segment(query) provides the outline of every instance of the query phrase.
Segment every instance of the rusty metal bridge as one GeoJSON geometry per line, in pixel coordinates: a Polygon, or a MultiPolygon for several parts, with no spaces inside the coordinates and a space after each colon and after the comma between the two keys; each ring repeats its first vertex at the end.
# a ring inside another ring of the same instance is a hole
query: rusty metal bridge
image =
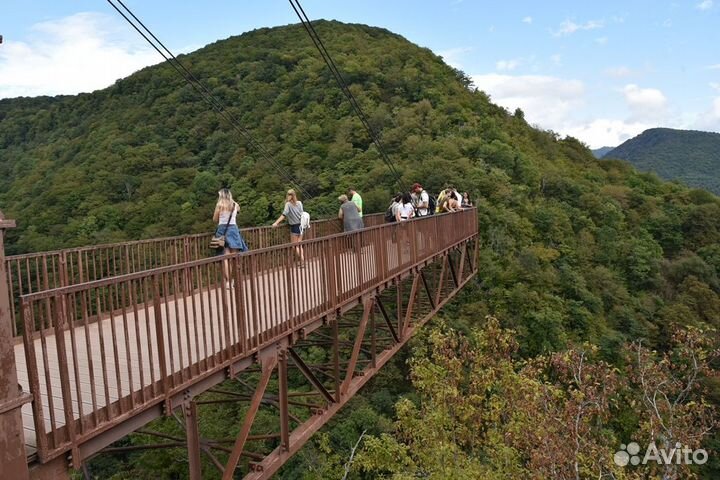
{"type": "MultiPolygon", "coordinates": [[[[155,447],[186,448],[190,479],[202,479],[202,468],[218,468],[224,478],[269,478],[323,425],[477,272],[478,230],[476,209],[426,217],[396,224],[384,224],[382,215],[365,216],[366,229],[342,235],[337,219],[316,221],[299,247],[286,243],[287,230],[264,227],[243,230],[251,252],[210,257],[209,235],[193,235],[5,257],[0,237],[0,296],[0,468],[3,478],[67,478],[71,468],[79,469],[90,457],[113,450],[110,444],[137,430],[172,441],[155,447]],[[203,434],[198,422],[198,404],[245,401],[247,410],[236,439],[212,439],[203,434]],[[144,426],[160,416],[174,416],[187,433],[183,439],[145,430],[144,426]],[[253,434],[254,419],[261,408],[270,409],[277,418],[277,432],[253,434]],[[225,381],[238,381],[247,387],[246,395],[221,388],[225,381]],[[325,354],[322,363],[309,362],[308,350],[321,348],[325,354]],[[306,262],[299,264],[297,248],[302,248],[306,262]]],[[[15,225],[0,214],[0,232],[15,225]]]]}

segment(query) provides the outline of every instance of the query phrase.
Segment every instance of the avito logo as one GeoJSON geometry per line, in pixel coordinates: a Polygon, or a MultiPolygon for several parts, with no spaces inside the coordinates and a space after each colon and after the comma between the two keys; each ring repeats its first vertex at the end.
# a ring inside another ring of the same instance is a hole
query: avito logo
{"type": "Polygon", "coordinates": [[[707,450],[701,449],[692,449],[678,442],[671,449],[658,448],[655,442],[651,442],[647,447],[641,459],[640,454],[641,449],[639,444],[635,442],[631,442],[626,445],[622,444],[619,449],[614,455],[614,462],[619,466],[624,467],[629,464],[635,466],[640,464],[645,465],[651,462],[654,462],[660,465],[677,464],[678,465],[683,464],[688,465],[692,464],[701,465],[707,462],[708,458],[707,450]]]}

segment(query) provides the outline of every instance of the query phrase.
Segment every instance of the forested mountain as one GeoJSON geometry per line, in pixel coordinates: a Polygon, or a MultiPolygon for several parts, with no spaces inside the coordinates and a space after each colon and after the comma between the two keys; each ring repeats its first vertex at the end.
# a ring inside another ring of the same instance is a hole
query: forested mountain
{"type": "Polygon", "coordinates": [[[651,171],[668,180],[678,180],[697,188],[703,188],[716,194],[720,194],[720,133],[660,128],[647,130],[606,153],[602,158],[612,158],[625,160],[631,163],[640,171],[651,171]]]}
{"type": "Polygon", "coordinates": [[[593,149],[592,151],[593,155],[597,158],[601,158],[605,156],[608,152],[612,151],[614,147],[610,147],[606,146],[597,149],[593,149]]]}
{"type": "MultiPolygon", "coordinates": [[[[472,88],[468,77],[443,63],[439,56],[383,29],[322,21],[315,25],[407,185],[419,180],[432,192],[449,183],[469,192],[478,207],[481,239],[480,274],[424,338],[414,340],[413,355],[392,361],[358,398],[284,468],[281,478],[342,478],[348,453],[364,429],[369,434],[348,478],[557,478],[596,477],[611,470],[616,478],[635,478],[643,472],[613,467],[612,452],[631,439],[642,443],[657,438],[655,411],[675,432],[663,438],[709,448],[716,444],[715,405],[720,397],[714,356],[720,319],[720,199],[710,193],[667,182],[618,160],[597,161],[581,142],[529,127],[525,120],[491,103],[487,95],[472,88]],[[651,386],[663,394],[679,400],[670,409],[646,403],[651,386]]],[[[264,223],[283,201],[284,180],[197,96],[168,65],[148,67],[104,90],[78,96],[0,100],[0,208],[20,226],[8,236],[11,252],[210,230],[217,188],[229,184],[239,200],[245,225],[264,223]]],[[[300,25],[254,31],[215,43],[180,58],[313,197],[306,206],[313,213],[336,209],[336,196],[352,185],[363,195],[367,211],[383,211],[397,186],[300,25]]],[[[175,448],[100,458],[90,469],[101,478],[185,478],[184,450],[175,448]]],[[[242,413],[230,403],[205,410],[203,427],[224,438],[237,434],[242,413]]],[[[716,455],[703,468],[680,472],[718,478],[716,455]]],[[[171,418],[155,428],[179,434],[171,418]]],[[[133,434],[127,443],[150,443],[150,438],[133,434]]]]}

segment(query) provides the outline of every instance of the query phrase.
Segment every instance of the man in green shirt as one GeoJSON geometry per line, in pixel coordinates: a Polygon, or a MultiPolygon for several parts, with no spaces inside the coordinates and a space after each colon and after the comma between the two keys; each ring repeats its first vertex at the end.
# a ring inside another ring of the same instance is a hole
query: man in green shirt
{"type": "Polygon", "coordinates": [[[352,189],[348,189],[347,194],[348,197],[357,207],[360,217],[362,217],[363,213],[363,202],[361,197],[355,190],[351,188],[352,189]]]}

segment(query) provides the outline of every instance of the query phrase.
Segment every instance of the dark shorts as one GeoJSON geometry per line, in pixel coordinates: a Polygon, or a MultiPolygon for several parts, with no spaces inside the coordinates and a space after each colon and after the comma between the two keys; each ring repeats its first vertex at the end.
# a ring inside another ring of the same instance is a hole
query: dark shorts
{"type": "Polygon", "coordinates": [[[301,228],[300,224],[295,224],[293,225],[289,225],[291,234],[294,235],[301,235],[301,228]]]}

